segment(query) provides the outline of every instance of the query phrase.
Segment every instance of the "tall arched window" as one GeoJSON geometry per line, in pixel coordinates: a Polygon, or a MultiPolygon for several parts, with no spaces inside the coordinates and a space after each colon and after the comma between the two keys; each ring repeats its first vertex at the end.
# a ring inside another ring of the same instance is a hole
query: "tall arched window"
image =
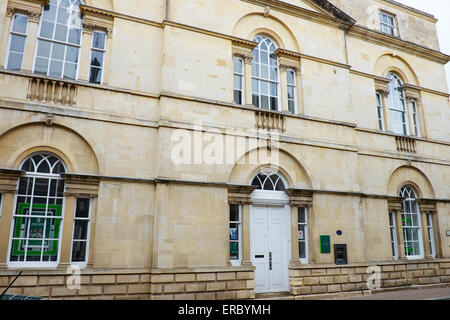
{"type": "Polygon", "coordinates": [[[41,19],[38,37],[38,43],[35,60],[34,68],[34,72],[37,73],[60,78],[72,79],[76,79],[77,75],[80,52],[81,37],[82,31],[82,19],[80,11],[81,0],[50,0],[50,3],[44,7],[41,19]]]}
{"type": "Polygon", "coordinates": [[[410,258],[418,258],[423,257],[423,248],[419,208],[416,200],[417,196],[411,185],[404,185],[400,191],[400,197],[402,197],[402,212],[401,217],[404,242],[405,255],[410,258]]]}
{"type": "Polygon", "coordinates": [[[277,46],[274,41],[265,36],[259,35],[255,37],[254,41],[260,44],[253,50],[252,69],[252,102],[254,106],[265,109],[278,110],[279,108],[278,96],[279,86],[278,58],[275,53],[277,46]]]}
{"type": "Polygon", "coordinates": [[[391,121],[391,126],[394,133],[406,135],[408,134],[407,124],[406,103],[401,80],[395,73],[389,72],[386,77],[391,80],[388,85],[389,95],[388,102],[389,100],[389,105],[391,121]]]}
{"type": "Polygon", "coordinates": [[[60,174],[66,172],[63,162],[57,157],[49,153],[40,153],[29,156],[19,168],[26,172],[19,180],[15,211],[13,215],[12,232],[9,260],[9,264],[44,265],[56,265],[58,261],[62,229],[62,224],[64,196],[63,194],[65,185],[60,174]]]}

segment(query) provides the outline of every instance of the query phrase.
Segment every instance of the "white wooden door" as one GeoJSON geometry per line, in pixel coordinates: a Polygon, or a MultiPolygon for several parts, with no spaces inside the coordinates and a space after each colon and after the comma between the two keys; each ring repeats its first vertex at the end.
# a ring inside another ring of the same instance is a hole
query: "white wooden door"
{"type": "Polygon", "coordinates": [[[255,273],[255,292],[266,292],[289,291],[289,285],[288,265],[290,257],[290,247],[289,206],[251,206],[251,227],[250,231],[251,237],[251,259],[253,264],[256,268],[255,273]]]}

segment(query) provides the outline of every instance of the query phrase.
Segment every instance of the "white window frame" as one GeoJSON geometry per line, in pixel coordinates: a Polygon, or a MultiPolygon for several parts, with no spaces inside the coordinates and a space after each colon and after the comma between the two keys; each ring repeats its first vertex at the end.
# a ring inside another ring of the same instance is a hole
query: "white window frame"
{"type": "Polygon", "coordinates": [[[101,52],[103,55],[103,59],[101,68],[99,68],[101,71],[101,77],[100,84],[103,84],[104,80],[105,63],[106,57],[107,40],[107,36],[106,32],[98,30],[95,30],[92,35],[91,47],[89,65],[88,80],[91,84],[90,79],[92,68],[93,67],[91,64],[93,51],[101,52]],[[104,34],[105,38],[104,48],[102,49],[95,47],[94,46],[94,34],[96,33],[100,33],[104,34]]]}
{"type": "Polygon", "coordinates": [[[294,105],[294,109],[293,111],[289,110],[293,115],[298,113],[297,100],[297,87],[296,78],[297,74],[295,70],[292,68],[288,68],[287,67],[286,72],[287,93],[288,109],[289,109],[289,101],[293,101],[294,105]],[[292,72],[293,74],[293,83],[289,83],[289,75],[288,77],[289,72],[292,72]],[[293,95],[293,99],[289,99],[289,88],[292,88],[294,94],[293,95]]]}
{"type": "Polygon", "coordinates": [[[23,61],[25,56],[25,52],[27,36],[28,27],[29,17],[28,15],[19,13],[15,13],[12,17],[11,19],[11,23],[10,28],[9,37],[5,60],[5,69],[8,69],[8,65],[9,61],[11,44],[12,39],[12,35],[20,36],[25,38],[24,51],[23,53],[22,51],[22,60],[20,68],[21,71],[23,67],[23,61]],[[17,16],[22,16],[27,18],[26,28],[24,34],[13,31],[15,17],[17,16]]]}
{"type": "Polygon", "coordinates": [[[378,124],[379,130],[384,131],[385,127],[384,126],[383,104],[382,99],[383,99],[381,93],[377,92],[376,95],[377,112],[378,124]]]}
{"type": "Polygon", "coordinates": [[[391,245],[391,250],[393,247],[394,253],[393,258],[395,259],[393,260],[398,260],[399,255],[398,254],[397,236],[396,219],[396,213],[394,212],[389,212],[389,225],[390,229],[391,245]]]}
{"type": "Polygon", "coordinates": [[[391,121],[391,128],[394,133],[404,135],[409,135],[408,114],[408,110],[404,92],[402,86],[402,81],[398,75],[392,72],[389,72],[386,77],[392,81],[388,84],[389,94],[388,100],[389,106],[389,114],[391,121]],[[402,128],[402,132],[395,132],[394,130],[396,122],[393,116],[394,113],[400,113],[402,116],[402,123],[401,121],[402,128]],[[398,102],[403,106],[394,104],[398,102]],[[393,91],[397,89],[398,93],[393,91]],[[392,86],[395,85],[395,87],[392,86]]]}
{"type": "Polygon", "coordinates": [[[436,250],[434,238],[433,216],[431,212],[426,212],[427,227],[428,235],[428,243],[430,247],[430,252],[432,257],[435,258],[436,256],[436,250]]]}
{"type": "MultiPolygon", "coordinates": [[[[36,62],[39,44],[39,41],[44,41],[64,45],[64,59],[57,61],[62,61],[63,65],[61,75],[61,77],[54,77],[57,79],[77,81],[79,77],[81,62],[81,53],[83,46],[83,27],[81,27],[80,36],[80,41],[79,45],[71,43],[67,41],[65,42],[53,39],[45,38],[40,36],[44,18],[44,6],[42,10],[38,30],[33,62],[32,73],[35,73],[36,62]],[[65,59],[66,54],[67,46],[78,47],[78,56],[76,66],[76,70],[75,79],[64,78],[65,64],[66,60],[65,59]]],[[[50,65],[53,48],[53,45],[51,45],[50,51],[48,59],[49,60],[46,74],[37,73],[37,74],[49,77],[53,77],[49,74],[50,70],[50,65]]],[[[53,31],[53,38],[56,31],[57,17],[54,23],[55,23],[55,28],[53,31]]],[[[81,4],[84,4],[84,1],[80,1],[81,4]]]]}
{"type": "Polygon", "coordinates": [[[229,204],[229,219],[230,217],[231,206],[234,205],[238,207],[238,209],[239,221],[229,221],[229,228],[230,228],[231,223],[238,224],[238,241],[229,239],[229,243],[233,242],[237,242],[238,244],[238,251],[239,259],[231,259],[231,256],[230,259],[230,263],[234,266],[240,266],[242,263],[242,205],[238,204],[229,204]]]}
{"type": "MultiPolygon", "coordinates": [[[[14,198],[13,215],[12,214],[11,226],[7,256],[7,266],[10,268],[22,268],[26,269],[33,268],[56,268],[59,264],[61,256],[62,242],[62,238],[64,223],[64,217],[66,203],[64,196],[62,200],[60,223],[60,229],[58,241],[58,251],[56,261],[46,261],[32,262],[26,261],[26,254],[24,261],[10,261],[12,245],[13,245],[13,238],[16,214],[17,203],[19,195],[17,193],[14,198]]],[[[35,172],[31,174],[26,173],[21,177],[26,178],[48,178],[53,179],[60,175],[52,174],[47,174],[35,172]]],[[[31,154],[22,161],[19,167],[20,169],[28,159],[36,154],[31,154]]],[[[62,165],[64,166],[65,172],[67,172],[67,168],[63,161],[60,160],[62,165]]],[[[17,182],[16,188],[18,189],[20,182],[20,178],[17,182]]],[[[64,185],[64,193],[65,191],[66,185],[64,185]]],[[[34,191],[31,193],[34,194],[34,191]]]]}
{"type": "MultiPolygon", "coordinates": [[[[301,258],[300,255],[300,251],[299,254],[299,260],[300,260],[302,264],[308,264],[309,262],[309,253],[308,246],[309,242],[308,235],[308,207],[299,207],[298,210],[303,209],[304,211],[305,218],[305,222],[303,223],[299,221],[298,222],[298,226],[303,225],[304,227],[304,240],[297,239],[298,243],[303,242],[305,243],[305,258],[301,258]]],[[[297,230],[298,232],[298,227],[297,230]]]]}
{"type": "Polygon", "coordinates": [[[413,125],[415,136],[420,137],[421,137],[420,127],[418,109],[416,100],[412,99],[414,100],[411,100],[412,110],[413,121],[413,125]]]}
{"type": "Polygon", "coordinates": [[[252,73],[251,77],[252,81],[252,105],[253,103],[253,96],[256,95],[258,96],[258,106],[253,105],[263,110],[281,111],[281,101],[280,97],[281,87],[279,61],[277,56],[277,81],[270,79],[270,48],[267,49],[268,55],[268,63],[267,61],[268,73],[267,78],[261,78],[261,51],[260,47],[261,43],[268,41],[275,46],[275,52],[278,47],[275,41],[269,37],[262,35],[257,35],[254,39],[255,42],[258,42],[258,46],[253,50],[252,54],[254,57],[255,50],[258,50],[258,62],[253,56],[252,63],[252,73]],[[271,90],[269,85],[267,94],[268,100],[268,109],[262,108],[261,93],[261,82],[266,82],[276,84],[277,88],[277,97],[271,95],[271,90]],[[276,98],[277,110],[272,110],[271,105],[271,98],[276,98]],[[258,71],[258,76],[254,76],[253,69],[257,63],[258,71]],[[256,91],[254,86],[254,82],[258,82],[258,90],[256,91]],[[256,38],[261,38],[260,43],[256,38]]]}
{"type": "Polygon", "coordinates": [[[422,231],[421,216],[420,210],[417,201],[417,197],[414,189],[409,185],[405,185],[402,189],[400,196],[404,199],[402,199],[403,203],[402,218],[402,222],[407,214],[410,215],[417,215],[417,226],[405,226],[403,222],[402,223],[403,242],[404,241],[403,245],[404,249],[406,242],[410,242],[417,241],[419,245],[420,254],[416,255],[408,255],[408,251],[407,253],[405,249],[405,257],[409,260],[415,260],[424,258],[424,247],[422,231]],[[409,228],[417,228],[418,240],[407,240],[405,236],[405,231],[409,228]],[[410,202],[414,202],[417,209],[416,213],[409,212],[405,212],[405,203],[406,201],[410,202]],[[403,189],[409,187],[412,191],[414,197],[406,197],[402,193],[403,189]]]}
{"type": "Polygon", "coordinates": [[[380,26],[380,30],[382,33],[390,35],[395,37],[397,36],[396,23],[395,15],[392,14],[381,10],[379,13],[380,26]],[[392,19],[392,24],[390,24],[386,22],[383,21],[383,16],[387,17],[392,19]],[[385,32],[383,29],[383,27],[387,28],[390,30],[392,30],[392,32],[385,32]]]}
{"type": "Polygon", "coordinates": [[[85,197],[86,198],[80,197],[81,198],[76,198],[75,203],[75,207],[73,220],[72,233],[72,237],[70,255],[70,260],[72,265],[76,265],[81,268],[85,268],[87,266],[89,259],[90,236],[91,232],[92,212],[93,199],[85,197]],[[82,242],[85,241],[86,243],[85,261],[72,261],[72,256],[73,252],[74,242],[82,242]],[[87,218],[76,218],[77,206],[77,199],[89,199],[89,212],[87,218]],[[88,221],[86,240],[74,239],[75,231],[75,222],[78,221],[88,221]]]}

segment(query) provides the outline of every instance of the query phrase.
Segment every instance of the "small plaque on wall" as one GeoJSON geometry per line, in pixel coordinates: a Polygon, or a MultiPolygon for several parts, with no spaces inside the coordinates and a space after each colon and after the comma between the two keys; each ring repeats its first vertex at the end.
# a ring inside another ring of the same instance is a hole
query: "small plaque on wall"
{"type": "Polygon", "coordinates": [[[450,238],[450,230],[446,230],[446,236],[449,236],[450,238]]]}
{"type": "Polygon", "coordinates": [[[328,235],[320,235],[320,252],[323,253],[329,253],[331,252],[330,247],[330,236],[328,235]]]}

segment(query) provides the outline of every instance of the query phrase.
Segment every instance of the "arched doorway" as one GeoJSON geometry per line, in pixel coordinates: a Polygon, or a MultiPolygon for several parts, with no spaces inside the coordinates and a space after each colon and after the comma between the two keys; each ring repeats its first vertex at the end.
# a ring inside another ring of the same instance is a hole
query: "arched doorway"
{"type": "Polygon", "coordinates": [[[258,172],[252,181],[252,185],[258,188],[251,193],[252,204],[250,211],[250,251],[252,264],[256,267],[255,272],[255,292],[259,293],[264,292],[272,292],[289,291],[289,274],[288,269],[291,256],[290,215],[289,198],[285,191],[287,183],[283,176],[277,171],[272,169],[263,169],[258,172]]]}

